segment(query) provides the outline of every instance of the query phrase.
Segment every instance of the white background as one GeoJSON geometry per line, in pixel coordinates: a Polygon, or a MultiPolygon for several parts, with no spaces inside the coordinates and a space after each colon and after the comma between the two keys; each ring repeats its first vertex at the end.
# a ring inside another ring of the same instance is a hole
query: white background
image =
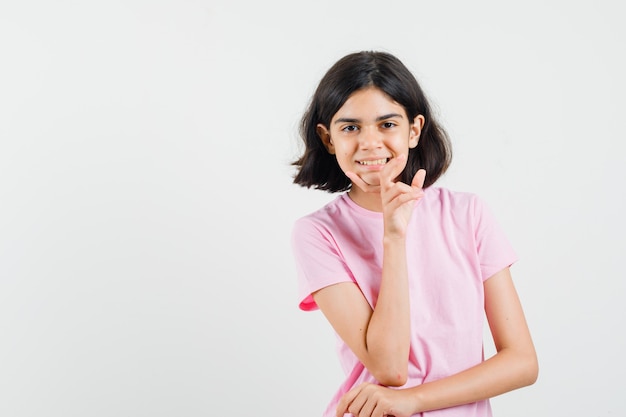
{"type": "Polygon", "coordinates": [[[620,416],[626,414],[624,390],[625,360],[626,282],[622,259],[626,248],[624,126],[626,96],[623,11],[620,1],[431,2],[419,1],[120,1],[1,1],[0,6],[0,416],[319,416],[342,378],[331,332],[321,313],[299,312],[289,238],[292,222],[335,196],[292,186],[290,162],[299,155],[297,125],[314,87],[328,67],[346,53],[369,48],[394,52],[418,77],[453,140],[454,163],[439,185],[480,194],[492,208],[521,257],[513,271],[540,357],[541,375],[536,385],[493,399],[495,416],[620,416]]]}

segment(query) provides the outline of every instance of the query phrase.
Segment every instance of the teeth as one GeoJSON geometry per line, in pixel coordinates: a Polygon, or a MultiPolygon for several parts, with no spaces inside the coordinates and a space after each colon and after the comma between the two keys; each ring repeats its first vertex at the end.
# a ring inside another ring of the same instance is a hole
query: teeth
{"type": "Polygon", "coordinates": [[[383,159],[364,161],[360,161],[358,162],[362,165],[381,165],[385,164],[388,160],[388,158],[383,158],[383,159]]]}

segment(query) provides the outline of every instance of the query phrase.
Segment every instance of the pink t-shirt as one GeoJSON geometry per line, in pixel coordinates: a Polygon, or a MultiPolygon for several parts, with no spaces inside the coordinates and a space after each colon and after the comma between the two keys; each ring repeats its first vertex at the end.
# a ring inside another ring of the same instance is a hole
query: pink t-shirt
{"type": "MultiPolygon", "coordinates": [[[[483,361],[484,292],[483,281],[516,261],[516,255],[491,213],[481,200],[474,194],[450,191],[440,187],[430,187],[425,190],[425,196],[416,204],[407,233],[407,251],[411,317],[411,341],[407,388],[455,374],[483,361]]],[[[355,282],[371,306],[375,306],[379,289],[382,267],[383,213],[369,211],[356,204],[344,193],[319,210],[297,220],[293,228],[292,243],[297,271],[300,309],[308,311],[318,309],[311,295],[316,290],[339,282],[355,282]]],[[[338,337],[338,356],[347,377],[327,406],[324,417],[334,417],[337,403],[343,394],[363,382],[377,382],[344,342],[338,337]]],[[[423,416],[470,417],[487,417],[492,415],[488,400],[471,404],[423,413],[423,416]]]]}

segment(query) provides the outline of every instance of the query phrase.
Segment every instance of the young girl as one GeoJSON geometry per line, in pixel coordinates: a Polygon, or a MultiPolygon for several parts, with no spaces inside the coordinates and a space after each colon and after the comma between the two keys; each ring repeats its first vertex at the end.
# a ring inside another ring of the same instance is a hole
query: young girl
{"type": "Polygon", "coordinates": [[[324,75],[300,124],[305,147],[302,157],[293,164],[298,167],[294,183],[341,194],[326,206],[298,220],[293,227],[292,244],[297,268],[301,310],[321,310],[339,337],[338,356],[347,376],[323,416],[383,417],[434,416],[491,417],[489,398],[533,383],[539,373],[534,346],[508,269],[517,257],[486,205],[475,195],[432,186],[446,170],[451,159],[447,134],[434,119],[424,93],[409,70],[395,56],[381,52],[363,52],[346,55],[324,75]],[[498,352],[484,361],[482,339],[485,314],[498,352]]]}

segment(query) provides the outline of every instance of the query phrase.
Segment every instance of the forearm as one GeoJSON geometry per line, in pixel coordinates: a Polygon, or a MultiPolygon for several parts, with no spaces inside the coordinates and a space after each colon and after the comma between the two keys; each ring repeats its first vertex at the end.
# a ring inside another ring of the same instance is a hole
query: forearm
{"type": "Polygon", "coordinates": [[[423,384],[413,388],[407,389],[407,393],[415,403],[415,413],[444,408],[475,402],[496,396],[534,383],[537,377],[538,368],[536,356],[533,348],[526,351],[508,349],[503,349],[491,358],[463,372],[435,381],[423,384]]]}
{"type": "Polygon", "coordinates": [[[406,245],[404,237],[391,238],[385,237],[383,244],[384,249],[383,258],[381,284],[377,301],[368,326],[366,337],[366,345],[368,353],[375,359],[373,362],[377,369],[369,369],[383,385],[400,386],[406,382],[408,370],[408,361],[410,342],[410,319],[407,270],[406,245]]]}

